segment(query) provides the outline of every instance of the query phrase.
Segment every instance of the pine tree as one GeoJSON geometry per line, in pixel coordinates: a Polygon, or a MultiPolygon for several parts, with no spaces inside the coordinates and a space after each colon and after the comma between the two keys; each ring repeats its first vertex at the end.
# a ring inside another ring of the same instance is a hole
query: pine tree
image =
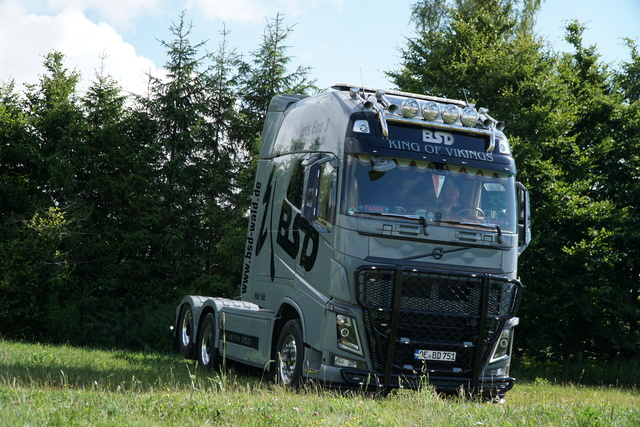
{"type": "Polygon", "coordinates": [[[218,58],[224,62],[212,67],[208,65],[212,55],[200,53],[206,43],[191,44],[189,38],[192,28],[185,24],[184,13],[170,29],[175,38],[169,42],[161,42],[167,49],[166,79],[152,79],[152,88],[149,98],[143,101],[143,105],[152,121],[156,123],[157,131],[153,145],[158,153],[155,180],[164,204],[162,218],[158,225],[160,234],[153,248],[164,262],[161,275],[165,276],[161,288],[168,290],[190,286],[206,286],[210,292],[220,291],[220,284],[211,283],[214,268],[217,264],[215,244],[222,239],[220,224],[229,205],[230,194],[233,190],[230,149],[226,142],[233,122],[233,97],[225,88],[228,72],[225,58],[218,58]]]}
{"type": "Polygon", "coordinates": [[[6,86],[3,91],[0,138],[4,139],[2,143],[3,184],[12,200],[3,201],[2,224],[3,230],[0,248],[4,264],[0,271],[0,287],[3,295],[0,312],[4,314],[2,321],[3,329],[12,336],[23,334],[28,337],[41,336],[45,339],[57,339],[60,334],[56,309],[64,304],[65,299],[78,289],[74,275],[75,265],[70,240],[77,232],[74,214],[77,169],[74,160],[77,155],[77,141],[82,138],[84,130],[81,112],[77,101],[76,90],[79,74],[64,67],[64,56],[57,51],[44,56],[45,73],[41,76],[39,85],[28,85],[25,100],[21,99],[6,86]]]}

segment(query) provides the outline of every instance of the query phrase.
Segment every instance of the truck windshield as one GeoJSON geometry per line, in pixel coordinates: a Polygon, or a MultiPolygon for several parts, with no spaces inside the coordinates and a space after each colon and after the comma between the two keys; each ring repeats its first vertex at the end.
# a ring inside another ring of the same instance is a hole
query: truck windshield
{"type": "Polygon", "coordinates": [[[438,225],[491,226],[499,226],[502,231],[516,232],[515,177],[509,173],[449,164],[436,164],[432,162],[392,157],[373,156],[366,154],[350,154],[347,159],[346,176],[341,207],[342,213],[349,215],[368,214],[393,214],[393,216],[422,217],[430,224],[438,225]]]}

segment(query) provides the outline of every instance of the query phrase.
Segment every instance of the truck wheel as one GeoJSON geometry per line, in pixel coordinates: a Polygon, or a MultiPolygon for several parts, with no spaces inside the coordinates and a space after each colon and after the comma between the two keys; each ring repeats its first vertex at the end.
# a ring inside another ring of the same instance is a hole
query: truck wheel
{"type": "Polygon", "coordinates": [[[291,387],[296,387],[301,383],[302,377],[302,369],[304,352],[303,349],[303,340],[301,322],[297,319],[292,319],[287,322],[281,331],[276,349],[275,359],[276,363],[276,381],[291,387]]]}
{"type": "Polygon", "coordinates": [[[210,370],[218,367],[219,361],[219,354],[218,350],[215,346],[215,336],[216,330],[214,314],[208,313],[205,317],[199,329],[198,339],[197,358],[199,365],[210,370]]]}
{"type": "Polygon", "coordinates": [[[178,319],[176,337],[179,351],[182,356],[187,359],[191,359],[193,356],[194,339],[193,314],[192,308],[189,304],[185,304],[182,308],[178,319]]]}

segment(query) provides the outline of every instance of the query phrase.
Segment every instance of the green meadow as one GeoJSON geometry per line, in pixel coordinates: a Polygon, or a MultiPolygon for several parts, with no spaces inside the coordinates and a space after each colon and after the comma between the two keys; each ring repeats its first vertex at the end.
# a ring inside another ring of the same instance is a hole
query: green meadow
{"type": "MultiPolygon", "coordinates": [[[[230,367],[220,372],[201,371],[194,363],[174,355],[112,351],[0,341],[0,426],[83,425],[250,425],[354,426],[358,425],[413,426],[511,426],[515,425],[640,426],[640,394],[635,386],[617,382],[587,385],[542,377],[522,378],[508,395],[505,404],[488,403],[457,397],[440,397],[428,385],[420,390],[396,390],[386,393],[334,390],[310,384],[298,390],[289,390],[262,378],[261,372],[230,367]]],[[[523,375],[531,375],[537,368],[531,366],[522,368],[523,375]]],[[[555,371],[539,369],[548,378],[555,371]]]]}

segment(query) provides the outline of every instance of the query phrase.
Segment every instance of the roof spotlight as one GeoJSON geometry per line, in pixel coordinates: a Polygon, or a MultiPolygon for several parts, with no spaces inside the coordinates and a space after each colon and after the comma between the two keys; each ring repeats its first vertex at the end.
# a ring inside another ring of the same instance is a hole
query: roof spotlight
{"type": "Polygon", "coordinates": [[[467,107],[462,110],[461,118],[462,124],[468,127],[472,127],[476,125],[478,121],[479,115],[475,108],[471,107],[467,107]]]}
{"type": "Polygon", "coordinates": [[[423,105],[422,110],[422,114],[425,120],[432,121],[437,120],[440,115],[440,107],[435,101],[430,101],[423,105]]]}
{"type": "Polygon", "coordinates": [[[447,106],[446,106],[442,112],[442,117],[445,122],[445,123],[450,124],[456,123],[460,115],[460,109],[456,106],[452,104],[447,106]]]}
{"type": "Polygon", "coordinates": [[[403,115],[408,118],[415,118],[420,110],[420,106],[417,100],[413,98],[409,98],[404,101],[401,108],[403,115]]]}

